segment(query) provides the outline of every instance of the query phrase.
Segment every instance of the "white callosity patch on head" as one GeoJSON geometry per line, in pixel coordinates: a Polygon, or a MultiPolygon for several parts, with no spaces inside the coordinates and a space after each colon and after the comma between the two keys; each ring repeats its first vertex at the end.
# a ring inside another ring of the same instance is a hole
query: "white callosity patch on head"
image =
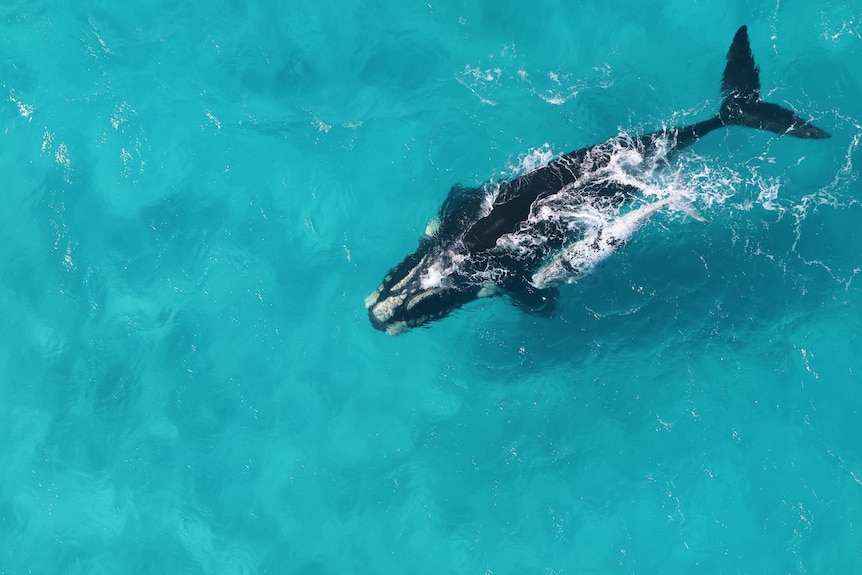
{"type": "Polygon", "coordinates": [[[389,288],[390,293],[401,291],[408,285],[424,266],[429,256],[425,255],[421,259],[401,280],[389,288]]]}
{"type": "MultiPolygon", "coordinates": [[[[461,263],[466,259],[465,255],[443,250],[433,254],[426,254],[399,279],[390,274],[378,288],[364,300],[374,320],[382,324],[393,323],[386,328],[388,333],[404,331],[408,324],[402,321],[392,321],[399,312],[409,311],[425,300],[442,292],[446,278],[458,270],[461,263]],[[396,283],[387,287],[388,283],[397,279],[396,283]]],[[[422,318],[417,318],[417,322],[422,324],[422,318]]],[[[413,319],[408,323],[413,324],[413,319]]]]}
{"type": "Polygon", "coordinates": [[[368,295],[364,300],[366,309],[370,308],[370,307],[376,303],[379,298],[381,291],[381,287],[378,287],[375,291],[368,295]]]}
{"type": "Polygon", "coordinates": [[[379,322],[384,323],[388,321],[394,314],[398,307],[402,305],[407,296],[406,292],[397,295],[388,297],[377,303],[371,307],[371,311],[379,322]]]}
{"type": "Polygon", "coordinates": [[[405,308],[408,310],[410,310],[418,304],[429,297],[441,292],[441,290],[437,288],[432,288],[434,289],[429,289],[415,293],[407,302],[405,308]]]}

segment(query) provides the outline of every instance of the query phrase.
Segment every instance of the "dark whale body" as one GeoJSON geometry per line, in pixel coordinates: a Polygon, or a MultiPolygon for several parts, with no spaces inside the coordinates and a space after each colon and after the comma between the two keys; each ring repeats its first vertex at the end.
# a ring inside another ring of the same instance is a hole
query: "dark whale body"
{"type": "Polygon", "coordinates": [[[746,26],[742,26],[736,33],[726,57],[727,63],[721,80],[722,103],[717,115],[698,123],[639,136],[621,136],[604,143],[570,152],[499,187],[490,207],[486,201],[487,191],[453,187],[441,208],[434,226],[430,226],[418,249],[389,271],[380,286],[365,300],[372,326],[393,335],[442,317],[476,298],[504,292],[526,311],[549,310],[556,298],[555,282],[577,278],[624,243],[639,223],[655,210],[649,208],[633,211],[622,224],[588,236],[579,222],[565,219],[573,206],[617,208],[637,198],[637,188],[607,176],[610,165],[619,159],[620,151],[630,152],[645,165],[654,165],[720,127],[738,125],[806,139],[829,138],[829,134],[784,107],[761,100],[759,72],[751,52],[746,26]]]}

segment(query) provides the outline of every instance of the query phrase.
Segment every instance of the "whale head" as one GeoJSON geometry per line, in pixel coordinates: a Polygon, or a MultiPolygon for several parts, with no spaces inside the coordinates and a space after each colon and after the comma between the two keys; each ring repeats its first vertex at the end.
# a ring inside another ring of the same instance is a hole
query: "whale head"
{"type": "Polygon", "coordinates": [[[410,328],[417,327],[446,316],[456,309],[482,295],[482,286],[477,286],[467,279],[462,269],[467,257],[424,241],[419,249],[389,271],[380,286],[364,300],[373,327],[392,335],[397,335],[410,328]]]}

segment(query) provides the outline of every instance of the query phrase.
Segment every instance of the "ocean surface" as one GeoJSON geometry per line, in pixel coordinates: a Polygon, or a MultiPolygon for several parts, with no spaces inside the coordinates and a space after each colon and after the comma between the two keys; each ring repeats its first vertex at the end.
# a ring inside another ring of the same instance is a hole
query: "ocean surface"
{"type": "Polygon", "coordinates": [[[0,1],[0,574],[475,574],[862,573],[862,4],[855,2],[648,1],[637,4],[564,1],[195,1],[0,1]],[[479,300],[439,322],[392,338],[372,328],[362,299],[412,250],[453,184],[476,185],[517,176],[539,161],[613,137],[706,119],[718,110],[720,77],[733,33],[747,23],[766,99],[792,108],[832,134],[831,140],[802,140],[741,128],[719,129],[676,157],[659,173],[660,185],[683,191],[704,222],[678,209],[658,213],[593,275],[564,287],[552,317],[525,315],[504,297],[479,300]]]}

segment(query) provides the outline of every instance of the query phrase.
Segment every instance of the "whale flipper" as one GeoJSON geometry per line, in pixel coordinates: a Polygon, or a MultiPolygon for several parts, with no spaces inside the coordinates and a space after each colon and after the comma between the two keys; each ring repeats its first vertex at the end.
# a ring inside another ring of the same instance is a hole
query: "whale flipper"
{"type": "Polygon", "coordinates": [[[721,89],[723,96],[719,117],[724,125],[740,125],[805,139],[820,139],[829,138],[830,134],[807,121],[792,111],[779,105],[762,101],[760,95],[759,67],[755,64],[747,32],[747,27],[743,25],[736,33],[726,56],[727,62],[722,78],[721,89]]]}

